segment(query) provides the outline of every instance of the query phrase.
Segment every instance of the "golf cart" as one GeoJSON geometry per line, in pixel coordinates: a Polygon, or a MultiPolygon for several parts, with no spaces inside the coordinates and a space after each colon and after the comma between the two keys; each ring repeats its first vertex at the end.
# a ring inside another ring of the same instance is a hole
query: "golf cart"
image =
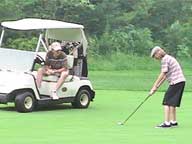
{"type": "Polygon", "coordinates": [[[16,21],[7,21],[1,23],[2,31],[0,39],[0,104],[6,104],[10,102],[15,104],[16,110],[19,112],[32,112],[37,106],[42,105],[46,105],[67,103],[71,103],[73,107],[78,108],[87,108],[96,95],[91,84],[87,76],[86,55],[87,45],[87,41],[83,30],[83,26],[78,24],[68,23],[54,20],[38,19],[29,18],[16,21]],[[59,76],[57,75],[44,76],[42,83],[40,88],[37,88],[36,80],[37,70],[45,64],[45,60],[46,54],[48,50],[48,46],[45,41],[50,39],[52,40],[63,41],[72,43],[73,42],[77,42],[82,45],[77,48],[78,54],[76,58],[76,67],[74,70],[74,55],[67,55],[67,61],[70,73],[63,84],[59,89],[57,94],[58,94],[59,99],[56,100],[51,98],[51,90],[58,80],[59,76]],[[13,30],[25,32],[32,31],[38,31],[39,35],[36,47],[33,51],[21,50],[18,48],[15,49],[2,47],[4,36],[6,30],[13,30]]]}

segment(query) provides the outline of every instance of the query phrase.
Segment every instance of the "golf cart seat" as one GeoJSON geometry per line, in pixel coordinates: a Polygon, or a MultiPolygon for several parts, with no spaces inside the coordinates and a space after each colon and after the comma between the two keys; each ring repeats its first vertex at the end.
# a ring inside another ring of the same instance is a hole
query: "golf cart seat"
{"type": "MultiPolygon", "coordinates": [[[[43,76],[43,81],[52,82],[57,82],[58,78],[59,80],[59,75],[56,74],[56,75],[43,76]]],[[[68,68],[69,70],[73,68],[74,58],[75,57],[71,55],[67,55],[67,62],[68,68]]],[[[71,75],[70,75],[65,79],[65,82],[70,81],[72,81],[70,80],[74,77],[71,75]]]]}
{"type": "Polygon", "coordinates": [[[72,55],[67,55],[67,59],[68,69],[72,69],[73,68],[74,60],[74,56],[72,55]]]}
{"type": "MultiPolygon", "coordinates": [[[[59,78],[59,75],[50,75],[48,76],[43,76],[43,81],[50,82],[57,82],[59,78]]],[[[66,79],[65,78],[65,82],[68,82],[72,80],[73,79],[73,75],[68,75],[66,79]]]]}

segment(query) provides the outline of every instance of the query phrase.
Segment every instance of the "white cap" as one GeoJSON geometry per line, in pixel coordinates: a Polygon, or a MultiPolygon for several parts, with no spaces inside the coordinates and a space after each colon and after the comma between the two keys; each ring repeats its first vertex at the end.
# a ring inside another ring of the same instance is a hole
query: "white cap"
{"type": "Polygon", "coordinates": [[[155,53],[159,50],[160,50],[162,49],[158,46],[155,46],[151,51],[151,57],[154,57],[155,53]]]}
{"type": "Polygon", "coordinates": [[[58,50],[62,50],[61,45],[59,42],[54,42],[50,45],[50,49],[57,51],[58,50]]]}

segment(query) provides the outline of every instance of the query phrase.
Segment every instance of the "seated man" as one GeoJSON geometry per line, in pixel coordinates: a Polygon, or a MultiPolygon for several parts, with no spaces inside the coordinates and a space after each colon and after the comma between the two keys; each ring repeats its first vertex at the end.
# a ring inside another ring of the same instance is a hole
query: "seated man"
{"type": "Polygon", "coordinates": [[[43,75],[50,75],[59,74],[60,76],[60,77],[57,82],[55,86],[52,91],[52,98],[54,99],[58,99],[59,97],[57,95],[57,91],[63,83],[68,75],[69,73],[69,71],[67,65],[67,55],[63,52],[61,51],[61,47],[60,43],[56,42],[54,42],[50,45],[49,49],[48,53],[47,53],[45,62],[45,66],[42,66],[44,67],[38,69],[36,82],[39,89],[41,87],[41,83],[42,81],[43,75]]]}

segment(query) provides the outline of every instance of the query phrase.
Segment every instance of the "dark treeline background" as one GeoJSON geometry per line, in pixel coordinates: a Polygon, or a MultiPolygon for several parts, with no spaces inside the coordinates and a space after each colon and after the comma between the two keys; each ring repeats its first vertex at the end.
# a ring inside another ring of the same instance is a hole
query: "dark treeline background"
{"type": "MultiPolygon", "coordinates": [[[[192,0],[1,0],[0,5],[0,21],[13,20],[30,17],[39,18],[57,19],[58,20],[83,24],[85,26],[85,30],[89,43],[89,52],[92,57],[99,57],[112,55],[115,53],[120,53],[138,56],[148,56],[151,48],[155,45],[163,46],[168,52],[177,57],[192,57],[192,0]]],[[[31,47],[35,45],[34,41],[37,39],[32,34],[25,35],[25,37],[32,36],[33,38],[22,43],[20,38],[11,39],[18,36],[12,34],[12,38],[8,39],[6,43],[13,46],[27,47],[31,47]]]]}

